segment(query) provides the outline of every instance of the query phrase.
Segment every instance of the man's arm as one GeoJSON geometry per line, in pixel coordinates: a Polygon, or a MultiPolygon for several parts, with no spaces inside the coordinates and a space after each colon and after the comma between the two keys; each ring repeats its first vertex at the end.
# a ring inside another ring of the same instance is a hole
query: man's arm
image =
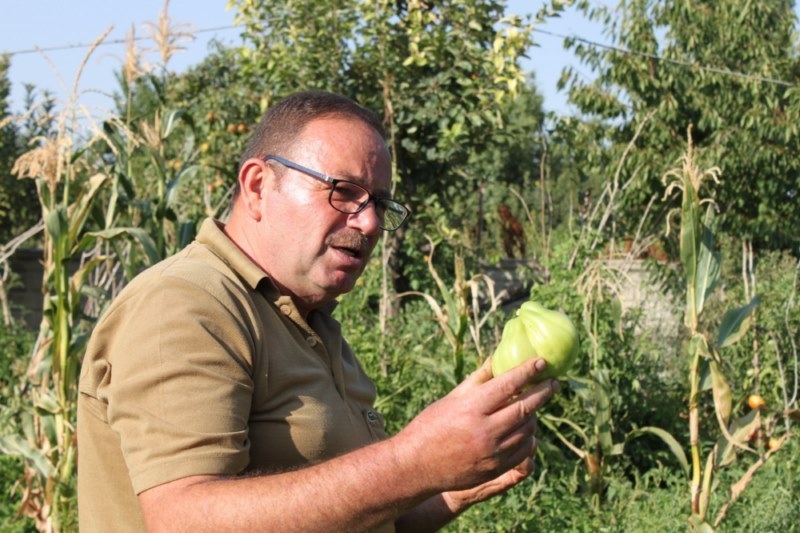
{"type": "MultiPolygon", "coordinates": [[[[542,362],[529,362],[493,380],[487,364],[474,373],[448,395],[426,409],[396,436],[322,463],[291,472],[233,479],[216,476],[194,476],[164,484],[142,492],[138,497],[149,530],[228,530],[259,529],[319,531],[344,530],[365,530],[394,521],[420,505],[419,512],[433,529],[443,520],[448,521],[470,503],[467,494],[490,496],[498,491],[487,490],[493,483],[503,491],[528,474],[514,469],[527,461],[534,449],[535,412],[553,393],[555,382],[545,381],[520,393],[545,366],[542,362]]],[[[408,517],[412,524],[422,525],[411,513],[408,517]]]]}

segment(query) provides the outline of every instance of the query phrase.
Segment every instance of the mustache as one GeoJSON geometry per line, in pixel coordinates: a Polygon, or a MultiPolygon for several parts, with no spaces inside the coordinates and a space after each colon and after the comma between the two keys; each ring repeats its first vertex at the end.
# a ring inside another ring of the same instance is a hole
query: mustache
{"type": "Polygon", "coordinates": [[[372,247],[367,237],[357,231],[351,230],[329,235],[325,240],[325,244],[330,247],[345,248],[357,251],[362,254],[366,254],[370,252],[372,247]]]}

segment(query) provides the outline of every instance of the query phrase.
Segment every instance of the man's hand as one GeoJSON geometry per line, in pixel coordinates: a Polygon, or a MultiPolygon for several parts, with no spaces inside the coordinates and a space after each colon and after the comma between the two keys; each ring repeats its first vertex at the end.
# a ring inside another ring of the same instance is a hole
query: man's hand
{"type": "Polygon", "coordinates": [[[458,512],[466,506],[506,490],[526,477],[531,472],[529,460],[535,450],[536,410],[559,388],[556,380],[548,380],[537,384],[533,384],[534,377],[546,367],[543,359],[526,362],[513,370],[493,379],[488,361],[449,394],[426,409],[395,437],[399,442],[397,448],[407,461],[412,456],[417,463],[419,475],[425,477],[428,483],[444,492],[457,491],[444,496],[448,506],[457,505],[453,511],[458,512]]]}
{"type": "MultiPolygon", "coordinates": [[[[484,501],[492,497],[505,492],[525,479],[533,472],[533,455],[515,467],[505,472],[496,478],[475,487],[466,490],[446,492],[442,494],[442,498],[448,509],[455,516],[459,514],[474,504],[484,501]]],[[[534,449],[536,444],[534,438],[534,449]]]]}

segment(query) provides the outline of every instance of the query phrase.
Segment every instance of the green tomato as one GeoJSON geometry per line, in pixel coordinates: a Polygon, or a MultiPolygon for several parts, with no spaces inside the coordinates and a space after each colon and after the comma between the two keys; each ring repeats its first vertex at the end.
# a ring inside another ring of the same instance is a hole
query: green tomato
{"type": "Polygon", "coordinates": [[[579,341],[577,331],[570,319],[561,312],[546,309],[538,303],[526,302],[506,324],[503,331],[501,341],[492,357],[492,371],[494,376],[500,375],[529,359],[540,357],[546,360],[548,368],[536,377],[536,381],[563,376],[576,360],[579,348],[579,341]]]}

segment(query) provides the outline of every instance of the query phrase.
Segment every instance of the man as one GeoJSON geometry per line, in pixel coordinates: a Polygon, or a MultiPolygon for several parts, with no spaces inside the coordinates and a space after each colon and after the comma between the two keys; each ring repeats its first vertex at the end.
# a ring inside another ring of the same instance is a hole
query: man
{"type": "Polygon", "coordinates": [[[556,382],[531,383],[545,362],[530,362],[494,380],[486,364],[444,398],[427,408],[400,433],[386,439],[380,417],[372,410],[376,390],[359,365],[330,314],[336,297],[352,290],[383,230],[395,230],[408,211],[390,197],[391,162],[378,119],[343,96],[311,91],[289,96],[266,113],[242,159],[230,219],[224,224],[207,219],[193,244],[137,277],[114,302],[95,328],[82,368],[78,414],[79,470],[79,506],[81,530],[245,531],[436,530],[471,505],[508,489],[529,475],[535,444],[535,411],[557,388],[556,382]]]}

